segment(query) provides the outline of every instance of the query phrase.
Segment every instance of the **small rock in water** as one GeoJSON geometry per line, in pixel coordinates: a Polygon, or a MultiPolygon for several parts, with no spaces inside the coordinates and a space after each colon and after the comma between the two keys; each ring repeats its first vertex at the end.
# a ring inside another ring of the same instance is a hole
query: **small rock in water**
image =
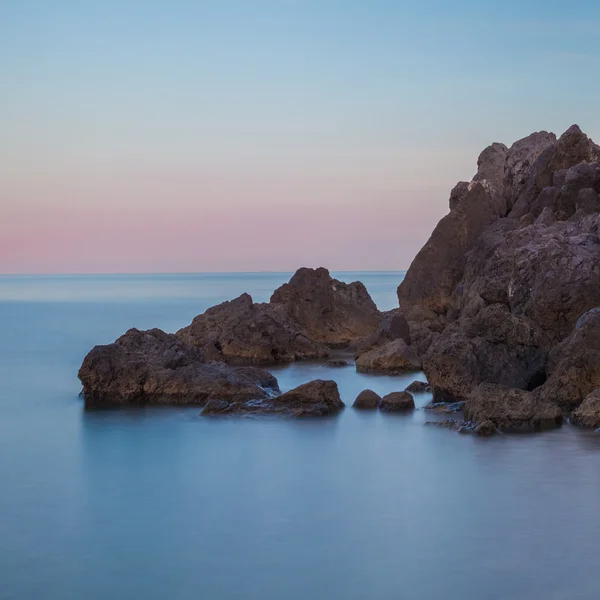
{"type": "Polygon", "coordinates": [[[365,410],[372,409],[376,409],[379,405],[381,398],[378,394],[373,391],[369,389],[365,389],[359,394],[354,402],[353,407],[357,409],[365,410]]]}
{"type": "Polygon", "coordinates": [[[349,365],[352,364],[345,360],[341,359],[334,359],[327,361],[324,365],[324,367],[342,367],[351,366],[349,365]]]}
{"type": "Polygon", "coordinates": [[[419,381],[414,381],[404,390],[412,393],[423,393],[430,392],[431,388],[427,382],[419,381]]]}
{"type": "Polygon", "coordinates": [[[383,411],[390,412],[396,412],[413,410],[415,408],[414,399],[410,393],[404,391],[402,392],[394,392],[387,395],[382,398],[379,404],[379,408],[383,411]]]}
{"type": "Polygon", "coordinates": [[[474,433],[479,436],[484,437],[489,437],[499,432],[493,422],[488,420],[482,422],[475,428],[474,433]]]}
{"type": "Polygon", "coordinates": [[[426,421],[424,425],[428,425],[440,428],[446,428],[463,433],[470,433],[472,430],[472,424],[469,422],[460,420],[452,419],[447,419],[442,421],[426,421]]]}
{"type": "Polygon", "coordinates": [[[458,402],[437,402],[431,403],[423,408],[426,410],[445,413],[453,413],[458,412],[462,410],[464,406],[463,400],[458,402]]]}

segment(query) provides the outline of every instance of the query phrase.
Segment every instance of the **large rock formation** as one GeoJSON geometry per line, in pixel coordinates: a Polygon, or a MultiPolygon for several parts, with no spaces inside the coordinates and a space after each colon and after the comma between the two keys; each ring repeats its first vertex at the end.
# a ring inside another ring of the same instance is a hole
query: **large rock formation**
{"type": "Polygon", "coordinates": [[[263,364],[289,362],[304,358],[321,358],[329,355],[329,350],[325,345],[313,339],[295,322],[289,319],[283,310],[279,307],[264,303],[253,303],[251,296],[246,293],[237,298],[215,306],[195,318],[190,325],[178,331],[176,335],[187,343],[203,349],[206,355],[217,360],[243,364],[263,364]]]}
{"type": "Polygon", "coordinates": [[[303,327],[313,339],[332,347],[347,346],[361,336],[367,336],[374,332],[380,324],[381,315],[363,284],[359,282],[347,284],[331,278],[327,269],[323,268],[314,269],[300,268],[288,282],[276,290],[271,297],[270,303],[281,307],[288,318],[303,327]]]}
{"type": "Polygon", "coordinates": [[[546,400],[540,399],[536,393],[493,384],[483,383],[474,389],[466,401],[464,408],[465,418],[478,425],[490,421],[499,431],[510,432],[530,432],[556,428],[562,424],[563,420],[562,412],[558,406],[546,400]]]}
{"type": "Polygon", "coordinates": [[[374,334],[383,318],[361,282],[347,284],[333,279],[325,268],[313,269],[302,268],[285,284],[274,292],[269,303],[254,303],[249,295],[245,294],[234,300],[211,308],[194,319],[190,325],[178,331],[176,335],[189,344],[202,348],[207,356],[234,364],[263,364],[289,362],[299,359],[311,359],[328,357],[331,347],[341,347],[374,334]]]}
{"type": "Polygon", "coordinates": [[[344,408],[344,403],[341,401],[337,385],[334,381],[324,380],[313,380],[281,395],[264,400],[241,401],[215,400],[208,402],[201,413],[204,416],[228,415],[265,414],[277,414],[296,417],[317,417],[333,415],[344,408]]]}
{"type": "Polygon", "coordinates": [[[382,373],[393,373],[397,374],[420,370],[421,364],[415,348],[407,345],[403,339],[398,339],[381,347],[377,347],[359,356],[356,362],[356,368],[359,372],[382,373]]]}
{"type": "Polygon", "coordinates": [[[422,251],[417,255],[398,291],[401,310],[408,317],[413,341],[421,355],[424,371],[439,398],[465,400],[482,381],[530,391],[541,387],[540,399],[555,402],[568,411],[579,404],[596,383],[595,355],[578,354],[576,345],[566,340],[571,334],[581,316],[600,304],[600,149],[574,125],[558,139],[545,131],[531,135],[507,148],[499,143],[491,146],[480,155],[477,173],[472,182],[458,184],[451,193],[451,212],[440,222],[422,251]]]}
{"type": "Polygon", "coordinates": [[[268,398],[279,391],[276,378],[263,370],[250,367],[235,368],[222,363],[206,362],[202,351],[187,345],[175,336],[156,329],[145,331],[132,329],[111,344],[94,347],[85,358],[79,372],[86,404],[93,405],[159,404],[202,405],[212,399],[239,401],[268,398]]]}

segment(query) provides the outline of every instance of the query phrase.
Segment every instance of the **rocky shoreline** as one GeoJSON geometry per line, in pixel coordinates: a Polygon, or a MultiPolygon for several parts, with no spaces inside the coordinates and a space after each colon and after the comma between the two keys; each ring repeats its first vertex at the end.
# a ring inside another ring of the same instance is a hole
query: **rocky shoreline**
{"type": "Polygon", "coordinates": [[[264,367],[308,359],[330,359],[329,366],[344,367],[352,364],[331,355],[341,347],[353,353],[357,372],[395,374],[423,371],[429,383],[419,382],[382,400],[364,391],[353,405],[358,409],[409,410],[415,407],[411,393],[433,392],[433,409],[460,405],[466,421],[450,420],[444,426],[488,436],[496,432],[530,432],[559,427],[566,417],[577,426],[600,429],[600,149],[575,125],[558,138],[553,133],[537,132],[510,146],[494,143],[481,153],[472,182],[459,182],[450,193],[450,213],[439,222],[427,243],[416,256],[398,289],[399,308],[380,313],[362,282],[344,283],[332,278],[326,269],[299,269],[288,282],[273,292],[269,302],[257,303],[247,294],[211,308],[173,335],[159,330],[130,330],[112,344],[95,347],[84,360],[79,373],[86,405],[169,404],[204,406],[204,415],[273,413],[294,416],[321,416],[334,414],[344,407],[334,382],[317,380],[281,395],[277,380],[264,367]]]}

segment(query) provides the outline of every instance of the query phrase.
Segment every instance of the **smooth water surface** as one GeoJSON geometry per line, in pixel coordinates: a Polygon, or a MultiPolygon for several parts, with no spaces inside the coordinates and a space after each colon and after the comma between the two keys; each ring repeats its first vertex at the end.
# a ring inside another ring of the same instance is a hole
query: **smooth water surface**
{"type": "MultiPolygon", "coordinates": [[[[422,409],[405,416],[355,412],[349,407],[336,418],[297,421],[274,418],[201,419],[198,408],[84,411],[76,372],[86,352],[96,343],[108,343],[130,327],[176,330],[211,305],[246,291],[262,302],[291,274],[281,274],[30,277],[0,277],[0,599],[103,599],[409,600],[524,599],[596,600],[599,596],[598,552],[600,548],[600,436],[565,427],[557,431],[535,436],[505,436],[484,440],[422,425],[429,416],[422,409]]],[[[367,386],[380,393],[403,389],[414,377],[380,377],[356,374],[353,368],[329,369],[312,362],[274,369],[283,390],[314,378],[334,378],[347,405],[367,386]]],[[[381,309],[393,308],[401,273],[341,273],[339,279],[364,281],[381,309]]],[[[430,400],[424,395],[415,397],[420,407],[430,400]]]]}

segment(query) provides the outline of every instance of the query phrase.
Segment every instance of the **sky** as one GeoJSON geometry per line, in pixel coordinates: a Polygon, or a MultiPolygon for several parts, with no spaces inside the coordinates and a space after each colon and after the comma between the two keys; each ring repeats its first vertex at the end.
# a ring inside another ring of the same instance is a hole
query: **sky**
{"type": "Polygon", "coordinates": [[[495,140],[508,144],[536,130],[560,133],[576,122],[593,138],[600,141],[600,3],[596,0],[505,0],[499,3],[476,0],[102,0],[0,0],[0,273],[195,272],[218,271],[290,271],[302,266],[325,266],[333,270],[394,270],[407,268],[439,219],[447,213],[449,192],[456,182],[473,177],[479,152],[495,140]]]}

